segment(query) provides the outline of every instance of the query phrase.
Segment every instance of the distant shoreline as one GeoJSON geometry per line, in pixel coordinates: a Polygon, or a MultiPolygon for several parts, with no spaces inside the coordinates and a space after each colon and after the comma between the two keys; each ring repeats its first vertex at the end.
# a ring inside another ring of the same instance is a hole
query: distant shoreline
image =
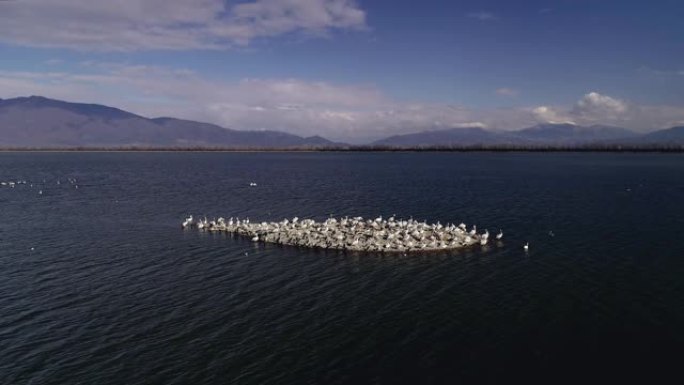
{"type": "Polygon", "coordinates": [[[298,152],[302,153],[315,152],[583,152],[606,153],[684,153],[684,145],[673,145],[669,146],[657,145],[619,146],[598,146],[589,145],[585,146],[466,146],[458,147],[454,146],[442,147],[436,146],[414,147],[351,146],[339,147],[277,147],[269,148],[193,147],[138,147],[134,146],[128,147],[12,147],[0,148],[0,152],[132,152],[224,152],[247,153],[276,152],[298,152]]]}

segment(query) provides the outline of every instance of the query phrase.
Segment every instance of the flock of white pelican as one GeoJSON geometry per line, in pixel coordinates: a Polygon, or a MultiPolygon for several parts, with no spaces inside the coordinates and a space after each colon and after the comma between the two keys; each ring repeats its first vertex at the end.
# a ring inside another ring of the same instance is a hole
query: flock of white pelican
{"type": "MultiPolygon", "coordinates": [[[[11,189],[26,185],[30,188],[34,188],[34,183],[37,188],[39,195],[43,195],[43,188],[47,186],[48,184],[44,178],[41,183],[39,182],[30,182],[26,180],[6,181],[0,181],[0,187],[6,187],[11,189]]],[[[56,185],[60,185],[64,183],[72,186],[76,189],[80,188],[75,178],[67,178],[64,182],[60,179],[56,179],[56,185]]]]}
{"type": "MultiPolygon", "coordinates": [[[[220,218],[210,221],[205,218],[197,220],[191,215],[182,222],[182,228],[196,228],[202,231],[211,231],[232,233],[247,237],[253,241],[305,247],[373,252],[399,252],[432,251],[456,249],[474,245],[487,245],[491,234],[486,230],[480,234],[474,224],[470,230],[464,223],[458,225],[452,224],[443,225],[439,222],[432,224],[412,219],[405,220],[392,217],[385,219],[381,217],[370,219],[359,217],[330,218],[321,222],[310,219],[285,219],[279,222],[252,222],[248,219],[230,218],[220,218]]],[[[500,241],[504,233],[500,230],[494,237],[500,241]]]]}

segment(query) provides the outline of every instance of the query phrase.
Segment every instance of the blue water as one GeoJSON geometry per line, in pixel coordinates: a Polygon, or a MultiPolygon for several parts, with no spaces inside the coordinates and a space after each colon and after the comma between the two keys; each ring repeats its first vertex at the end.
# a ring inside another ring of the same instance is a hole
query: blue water
{"type": "Polygon", "coordinates": [[[637,380],[658,382],[678,372],[684,341],[684,156],[676,154],[452,153],[0,153],[0,181],[27,179],[29,184],[0,188],[0,384],[287,384],[511,382],[521,380],[550,383],[637,380]],[[505,230],[503,244],[429,255],[370,255],[258,244],[228,235],[181,230],[179,224],[187,214],[278,220],[286,217],[389,216],[472,224],[492,232],[505,230]],[[78,189],[66,179],[76,177],[78,189]],[[521,249],[529,241],[530,253],[521,249]]]}

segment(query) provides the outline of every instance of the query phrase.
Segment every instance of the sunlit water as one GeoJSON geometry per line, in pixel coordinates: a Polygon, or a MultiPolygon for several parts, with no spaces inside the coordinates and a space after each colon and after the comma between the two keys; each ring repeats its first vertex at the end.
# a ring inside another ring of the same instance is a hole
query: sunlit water
{"type": "Polygon", "coordinates": [[[0,181],[27,180],[28,184],[0,188],[0,384],[199,384],[402,383],[507,382],[522,378],[541,381],[647,379],[651,382],[677,372],[684,341],[684,156],[659,154],[319,153],[0,153],[0,181]],[[456,252],[427,255],[369,255],[258,244],[229,235],[182,231],[179,224],[187,214],[278,220],[286,217],[389,216],[471,224],[492,232],[505,231],[503,243],[456,252]],[[521,246],[530,241],[529,255],[521,246]]]}

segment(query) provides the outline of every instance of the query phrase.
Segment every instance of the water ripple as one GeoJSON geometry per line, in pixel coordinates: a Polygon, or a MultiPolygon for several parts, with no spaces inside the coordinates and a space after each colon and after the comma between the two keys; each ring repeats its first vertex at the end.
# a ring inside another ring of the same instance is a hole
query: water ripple
{"type": "Polygon", "coordinates": [[[667,373],[673,360],[664,353],[684,343],[684,283],[684,245],[672,232],[683,227],[684,164],[676,155],[472,154],[39,154],[1,154],[0,180],[23,178],[36,184],[34,188],[0,189],[0,274],[0,383],[63,384],[233,383],[248,384],[325,383],[438,383],[550,375],[580,368],[606,374],[619,367],[625,378],[639,378],[638,367],[650,373],[667,373]],[[255,244],[235,236],[181,231],[177,222],[188,213],[272,220],[295,216],[304,217],[396,215],[446,223],[463,221],[506,234],[504,242],[487,248],[415,256],[368,254],[255,244]],[[56,180],[78,177],[78,191],[56,180]],[[529,240],[532,249],[526,255],[520,246],[529,240]],[[247,187],[255,179],[259,187],[247,187]]]}

